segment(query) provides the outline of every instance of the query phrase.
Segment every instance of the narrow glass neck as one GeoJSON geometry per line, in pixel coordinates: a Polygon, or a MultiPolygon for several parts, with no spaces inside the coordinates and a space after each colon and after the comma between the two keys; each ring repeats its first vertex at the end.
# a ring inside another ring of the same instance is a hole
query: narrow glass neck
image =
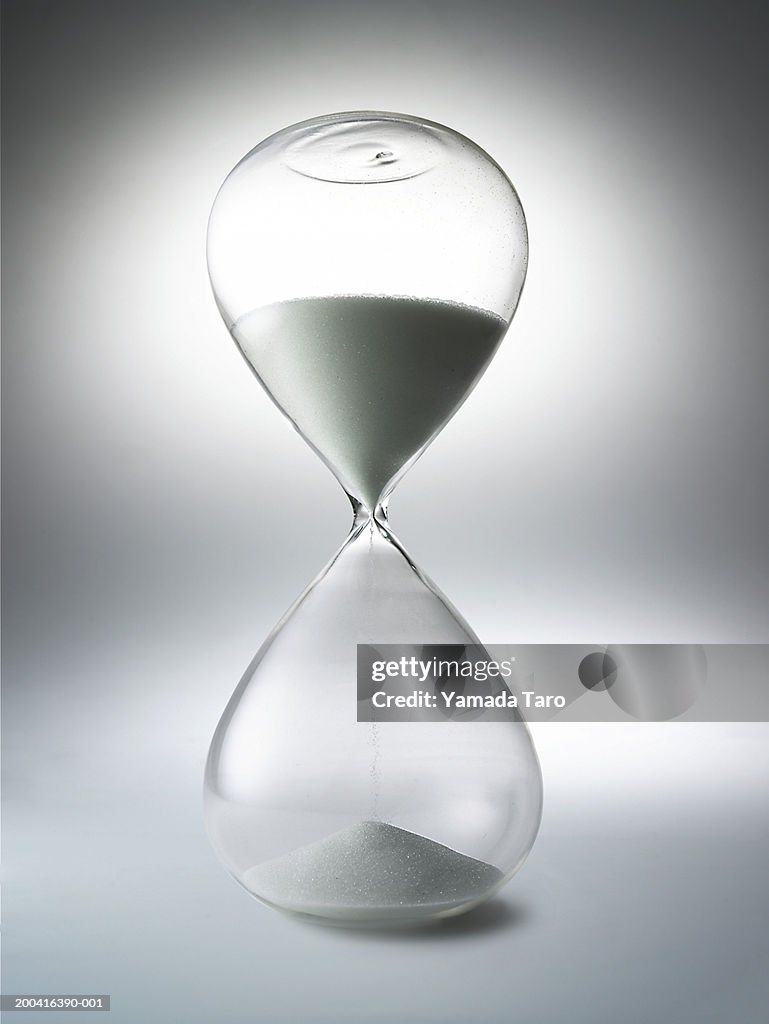
{"type": "Polygon", "coordinates": [[[353,516],[352,531],[358,531],[373,520],[374,522],[383,527],[387,525],[388,519],[388,513],[389,497],[379,500],[376,505],[373,512],[367,506],[357,499],[348,495],[350,499],[353,510],[353,516]]]}

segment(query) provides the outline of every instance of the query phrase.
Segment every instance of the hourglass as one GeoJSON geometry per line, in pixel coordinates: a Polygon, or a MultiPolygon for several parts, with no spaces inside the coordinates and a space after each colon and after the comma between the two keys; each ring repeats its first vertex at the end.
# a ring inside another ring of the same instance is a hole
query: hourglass
{"type": "Polygon", "coordinates": [[[487,367],[514,314],[527,269],[527,237],[524,215],[515,190],[501,168],[477,145],[449,128],[414,116],[366,111],[331,114],[293,125],[264,140],[231,171],[215,199],[208,230],[208,267],[219,310],[247,362],[269,395],[340,482],[353,506],[353,528],[340,549],[266,639],[234,693],[214,734],[205,774],[205,818],[210,839],[220,859],[239,883],[264,904],[291,914],[337,922],[417,922],[466,911],[497,891],[521,865],[533,843],[540,821],[542,789],[538,762],[524,721],[356,721],[356,645],[396,644],[419,651],[426,645],[479,645],[469,626],[406,552],[389,527],[388,500],[396,484],[458,409],[487,367]]]}

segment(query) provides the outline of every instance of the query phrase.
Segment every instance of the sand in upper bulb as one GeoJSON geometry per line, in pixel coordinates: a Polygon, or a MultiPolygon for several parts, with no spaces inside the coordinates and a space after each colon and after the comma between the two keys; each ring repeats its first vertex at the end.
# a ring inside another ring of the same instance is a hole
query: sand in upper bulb
{"type": "Polygon", "coordinates": [[[440,913],[485,898],[502,882],[503,874],[496,867],[457,852],[437,842],[385,822],[364,821],[252,868],[245,875],[243,881],[248,889],[269,903],[294,913],[353,921],[371,919],[403,921],[440,913]]]}
{"type": "Polygon", "coordinates": [[[233,337],[269,392],[303,434],[370,509],[383,488],[413,454],[443,426],[483,372],[506,329],[507,322],[492,312],[466,305],[431,299],[368,295],[339,295],[296,299],[261,307],[240,318],[232,328],[233,337]]]}

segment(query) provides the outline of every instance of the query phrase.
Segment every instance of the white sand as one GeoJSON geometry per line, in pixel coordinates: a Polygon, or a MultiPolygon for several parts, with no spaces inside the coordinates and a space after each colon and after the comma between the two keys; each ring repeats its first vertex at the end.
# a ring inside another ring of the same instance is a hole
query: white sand
{"type": "Polygon", "coordinates": [[[290,300],[254,310],[234,324],[233,334],[265,386],[310,443],[316,447],[371,509],[385,484],[420,447],[447,421],[485,368],[505,330],[506,322],[489,311],[447,302],[400,297],[344,295],[290,300]]]}
{"type": "Polygon", "coordinates": [[[497,868],[457,852],[439,843],[389,824],[377,821],[365,821],[254,867],[245,874],[244,882],[249,890],[269,903],[295,913],[350,920],[405,920],[429,916],[479,900],[490,894],[504,877],[497,868]]]}

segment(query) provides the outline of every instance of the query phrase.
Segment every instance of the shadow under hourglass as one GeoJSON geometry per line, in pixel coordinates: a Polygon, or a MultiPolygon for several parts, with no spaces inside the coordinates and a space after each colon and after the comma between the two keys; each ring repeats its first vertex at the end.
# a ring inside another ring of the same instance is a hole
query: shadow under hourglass
{"type": "Polygon", "coordinates": [[[405,941],[421,943],[441,942],[475,935],[499,933],[511,931],[524,927],[531,919],[530,909],[524,904],[497,897],[486,901],[469,911],[455,916],[409,923],[395,922],[389,925],[335,921],[323,918],[294,918],[304,924],[338,935],[376,941],[405,941]]]}

